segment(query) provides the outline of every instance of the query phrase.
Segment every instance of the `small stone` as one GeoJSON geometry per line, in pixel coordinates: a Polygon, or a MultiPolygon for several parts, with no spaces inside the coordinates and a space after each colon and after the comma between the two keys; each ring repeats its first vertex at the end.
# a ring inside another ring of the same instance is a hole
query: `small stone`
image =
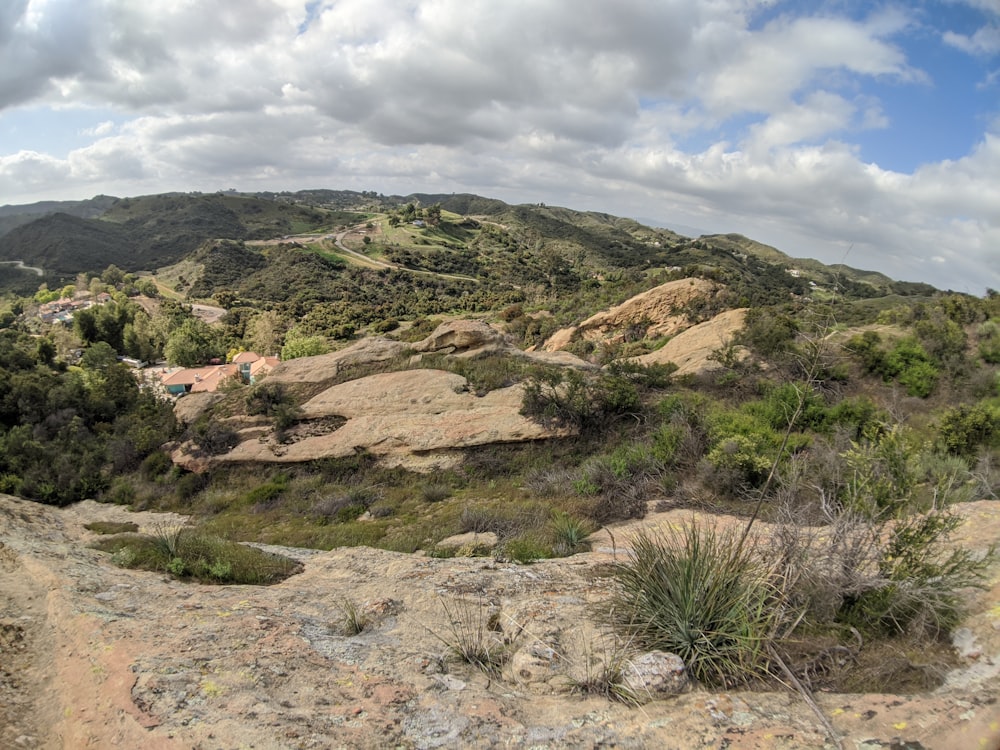
{"type": "Polygon", "coordinates": [[[685,690],[688,684],[688,678],[683,660],[677,655],[661,651],[651,651],[631,660],[624,671],[624,685],[638,698],[648,697],[650,699],[670,695],[675,695],[685,690]]]}
{"type": "Polygon", "coordinates": [[[952,635],[952,643],[961,658],[976,659],[982,655],[982,649],[977,642],[976,637],[970,629],[966,627],[962,627],[955,630],[952,635]]]}

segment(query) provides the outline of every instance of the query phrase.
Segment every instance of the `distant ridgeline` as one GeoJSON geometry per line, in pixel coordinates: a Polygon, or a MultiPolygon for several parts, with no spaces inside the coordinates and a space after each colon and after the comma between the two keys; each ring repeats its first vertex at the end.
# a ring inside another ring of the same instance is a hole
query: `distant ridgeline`
{"type": "MultiPolygon", "coordinates": [[[[313,300],[335,300],[345,289],[321,289],[330,278],[344,272],[344,260],[328,247],[292,242],[278,250],[242,246],[242,242],[338,231],[369,222],[373,226],[363,248],[387,267],[472,279],[498,287],[547,290],[561,296],[626,275],[678,272],[715,278],[738,290],[747,304],[763,303],[824,288],[856,298],[934,293],[930,285],[898,282],[880,274],[789,257],[779,251],[738,235],[713,235],[691,240],[667,229],[650,228],[630,219],[537,204],[517,205],[469,194],[421,194],[386,196],[372,192],[311,190],[295,192],[166,194],[127,198],[100,196],[87,200],[0,207],[0,258],[44,269],[50,288],[83,272],[98,272],[112,264],[128,272],[153,271],[191,258],[200,270],[196,278],[186,278],[188,295],[208,297],[221,288],[252,300],[288,298],[290,281],[315,288],[305,296],[313,300]],[[388,232],[387,224],[408,230],[388,232]]],[[[0,289],[35,289],[40,280],[10,265],[0,267],[0,289]]]]}

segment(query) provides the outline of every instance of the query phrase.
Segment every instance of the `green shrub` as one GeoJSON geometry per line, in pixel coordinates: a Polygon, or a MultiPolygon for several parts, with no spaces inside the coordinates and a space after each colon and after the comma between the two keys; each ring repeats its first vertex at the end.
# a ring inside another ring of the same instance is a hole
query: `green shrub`
{"type": "Polygon", "coordinates": [[[277,407],[283,404],[289,403],[289,396],[283,383],[265,380],[251,386],[244,399],[248,415],[260,415],[271,416],[277,407]]]}
{"type": "Polygon", "coordinates": [[[761,419],[774,430],[781,432],[789,428],[800,430],[808,428],[816,428],[822,425],[826,419],[826,408],[823,400],[808,383],[768,384],[764,400],[748,403],[743,407],[744,411],[761,419]],[[801,411],[796,418],[796,411],[801,411]],[[790,424],[794,417],[794,424],[790,424]]]}
{"type": "Polygon", "coordinates": [[[237,432],[229,426],[214,420],[207,419],[199,422],[196,426],[194,432],[198,446],[206,453],[210,455],[220,455],[228,452],[239,443],[239,437],[237,432]]]}
{"type": "Polygon", "coordinates": [[[478,533],[490,532],[495,533],[501,542],[507,539],[532,531],[538,531],[545,528],[549,520],[551,512],[547,506],[540,503],[530,502],[526,503],[506,502],[500,505],[478,505],[466,507],[462,513],[460,521],[460,532],[465,533],[471,532],[478,533]]]}
{"type": "Polygon", "coordinates": [[[554,556],[553,546],[541,533],[528,533],[523,535],[508,539],[499,546],[495,553],[497,557],[523,564],[527,564],[542,559],[548,559],[554,556]]]}
{"type": "Polygon", "coordinates": [[[143,478],[148,481],[156,480],[166,474],[173,466],[170,456],[165,452],[157,450],[147,456],[142,462],[140,466],[140,473],[143,478]]]}
{"type": "Polygon", "coordinates": [[[947,511],[934,511],[926,514],[910,516],[892,526],[876,561],[877,574],[870,585],[857,594],[846,597],[838,615],[840,621],[853,625],[866,633],[901,634],[914,631],[933,636],[948,632],[959,623],[962,612],[962,589],[972,586],[982,586],[986,568],[994,560],[992,551],[984,558],[977,558],[964,548],[945,550],[943,543],[961,522],[961,517],[947,511]]]}
{"type": "MultiPolygon", "coordinates": [[[[348,523],[355,520],[365,513],[372,505],[383,497],[382,492],[378,489],[370,486],[354,487],[343,494],[321,499],[312,506],[313,513],[317,515],[322,522],[348,523]]],[[[391,506],[389,512],[390,516],[392,512],[391,506]]]]}
{"type": "Polygon", "coordinates": [[[593,520],[601,524],[644,516],[649,494],[653,491],[665,468],[648,447],[642,445],[632,444],[621,446],[612,453],[595,456],[585,461],[573,486],[578,494],[597,498],[597,502],[591,508],[590,515],[593,520]]]}
{"type": "Polygon", "coordinates": [[[120,535],[100,540],[94,547],[112,554],[115,562],[129,568],[166,572],[180,578],[191,578],[204,583],[259,584],[276,583],[300,571],[302,567],[293,560],[261,551],[255,548],[203,534],[191,529],[175,528],[162,528],[153,535],[120,535]]]}
{"type": "Polygon", "coordinates": [[[175,489],[178,497],[182,500],[187,500],[192,498],[206,486],[208,480],[205,476],[195,473],[184,473],[176,480],[175,489]]]}
{"type": "Polygon", "coordinates": [[[967,459],[973,459],[981,446],[990,444],[994,437],[1000,434],[1000,415],[984,403],[975,405],[963,405],[949,410],[939,419],[938,433],[946,451],[954,455],[967,459]]]}
{"type": "Polygon", "coordinates": [[[747,313],[743,329],[737,335],[736,342],[751,349],[760,356],[770,358],[783,354],[792,348],[799,329],[798,323],[793,317],[770,308],[751,308],[747,313]]]}
{"type": "Polygon", "coordinates": [[[780,618],[782,594],[770,567],[755,554],[752,547],[739,545],[735,532],[706,529],[691,523],[681,530],[658,536],[642,533],[633,540],[629,561],[614,566],[614,577],[617,587],[609,617],[621,634],[643,648],[662,650],[680,655],[693,678],[712,686],[725,687],[749,681],[767,672],[767,648],[774,638],[780,618]]]}
{"type": "Polygon", "coordinates": [[[257,511],[263,510],[273,506],[288,486],[288,477],[283,474],[279,474],[270,481],[259,485],[250,490],[245,497],[245,502],[257,511]]]}
{"type": "Polygon", "coordinates": [[[992,364],[1000,364],[1000,320],[992,319],[981,324],[977,329],[979,354],[985,362],[992,364]]]}
{"type": "Polygon", "coordinates": [[[727,494],[737,494],[745,489],[759,487],[766,479],[776,461],[783,462],[789,453],[793,453],[800,449],[809,439],[799,434],[790,435],[784,455],[778,456],[783,442],[781,434],[762,419],[745,411],[717,409],[709,418],[709,448],[705,458],[709,473],[707,479],[718,490],[727,494]]]}
{"type": "Polygon", "coordinates": [[[851,443],[851,448],[842,454],[850,472],[849,479],[843,490],[841,500],[848,508],[871,517],[879,516],[884,514],[895,515],[905,508],[918,479],[918,456],[916,448],[910,444],[908,433],[898,426],[888,429],[871,427],[861,441],[851,443]]]}
{"type": "Polygon", "coordinates": [[[443,501],[452,495],[452,490],[448,485],[441,483],[429,483],[421,485],[420,490],[421,497],[427,502],[434,503],[443,501]]]}
{"type": "Polygon", "coordinates": [[[118,477],[102,495],[101,501],[121,505],[129,505],[135,502],[137,495],[135,488],[130,481],[122,477],[118,477]]]}
{"type": "Polygon", "coordinates": [[[546,422],[577,429],[583,432],[606,428],[608,421],[616,416],[636,412],[640,407],[639,395],[635,385],[627,377],[620,375],[588,375],[576,370],[549,370],[542,369],[534,372],[524,383],[524,391],[521,412],[524,416],[546,422]]]}
{"type": "Polygon", "coordinates": [[[105,535],[111,535],[137,532],[139,527],[135,522],[129,522],[96,521],[85,524],[84,528],[93,531],[98,534],[105,535]]]}

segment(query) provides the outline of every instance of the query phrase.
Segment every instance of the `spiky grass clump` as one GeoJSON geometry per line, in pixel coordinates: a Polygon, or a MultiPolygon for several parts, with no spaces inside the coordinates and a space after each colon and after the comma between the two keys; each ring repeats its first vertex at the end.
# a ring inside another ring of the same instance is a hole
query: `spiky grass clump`
{"type": "Polygon", "coordinates": [[[767,647],[773,641],[783,611],[781,591],[770,567],[754,553],[752,544],[741,544],[736,532],[702,528],[693,523],[680,530],[661,535],[642,534],[633,539],[630,559],[613,568],[618,587],[611,615],[614,626],[638,646],[675,653],[684,661],[691,676],[707,685],[726,686],[747,682],[766,673],[768,662],[767,647]]]}
{"type": "Polygon", "coordinates": [[[339,611],[339,630],[346,636],[355,636],[361,634],[371,626],[372,620],[364,607],[352,599],[345,597],[337,602],[337,607],[339,611]]]}
{"type": "Polygon", "coordinates": [[[476,602],[465,599],[455,599],[450,603],[442,599],[442,605],[448,622],[445,634],[432,632],[458,659],[475,667],[494,679],[499,679],[503,668],[512,656],[517,633],[510,637],[505,637],[498,612],[481,597],[476,602]]]}
{"type": "Polygon", "coordinates": [[[446,499],[452,495],[452,490],[448,485],[441,483],[429,483],[421,486],[420,491],[421,497],[427,502],[431,503],[440,502],[446,499]]]}
{"type": "Polygon", "coordinates": [[[599,696],[611,701],[637,706],[642,704],[641,696],[628,685],[627,672],[630,667],[630,658],[631,652],[628,646],[620,640],[613,637],[601,639],[600,649],[595,648],[594,643],[588,640],[584,645],[584,652],[578,662],[567,676],[569,692],[580,695],[599,696]]]}
{"type": "Polygon", "coordinates": [[[555,512],[552,517],[549,527],[550,533],[553,538],[553,552],[560,556],[568,556],[578,552],[586,551],[589,547],[585,540],[594,530],[593,525],[583,519],[576,517],[564,512],[555,512]]]}

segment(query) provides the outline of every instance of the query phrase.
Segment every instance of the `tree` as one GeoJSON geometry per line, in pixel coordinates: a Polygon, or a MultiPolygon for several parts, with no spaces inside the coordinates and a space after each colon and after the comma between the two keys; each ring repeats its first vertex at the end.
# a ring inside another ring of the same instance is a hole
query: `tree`
{"type": "Polygon", "coordinates": [[[117,287],[123,283],[125,279],[125,272],[113,264],[107,267],[101,275],[101,280],[106,284],[113,287],[117,287]]]}
{"type": "Polygon", "coordinates": [[[195,318],[189,318],[182,323],[180,327],[171,333],[164,348],[164,354],[171,364],[188,367],[206,363],[215,357],[220,359],[225,356],[226,348],[221,332],[202,321],[195,318]]]}
{"type": "Polygon", "coordinates": [[[286,324],[277,311],[269,310],[260,313],[254,317],[252,321],[247,327],[244,343],[249,349],[262,355],[269,355],[279,351],[286,324]]]}
{"type": "Polygon", "coordinates": [[[99,341],[86,349],[81,359],[81,365],[85,370],[101,371],[106,370],[117,362],[117,355],[114,349],[107,343],[103,341],[99,341]]]}
{"type": "Polygon", "coordinates": [[[310,356],[315,356],[329,352],[330,348],[324,337],[304,335],[294,330],[288,333],[281,351],[281,359],[286,360],[310,356]]]}

